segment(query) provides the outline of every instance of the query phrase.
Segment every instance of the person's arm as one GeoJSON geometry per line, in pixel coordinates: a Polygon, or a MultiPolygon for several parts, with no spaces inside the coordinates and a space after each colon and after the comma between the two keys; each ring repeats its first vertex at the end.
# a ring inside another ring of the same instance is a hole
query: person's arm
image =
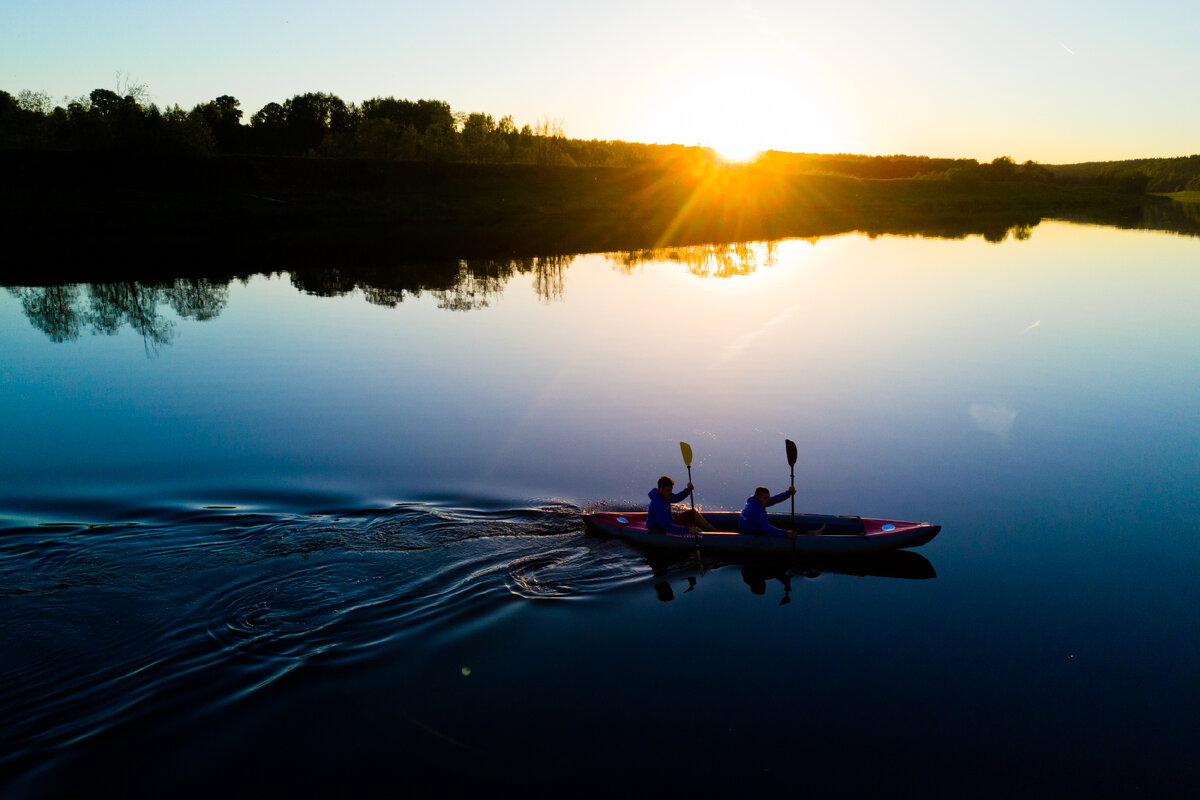
{"type": "Polygon", "coordinates": [[[771,497],[766,505],[771,506],[777,504],[791,497],[793,492],[789,489],[771,497]]]}
{"type": "Polygon", "coordinates": [[[688,497],[692,493],[693,489],[689,487],[679,492],[672,495],[670,501],[672,503],[678,502],[688,497]]]}

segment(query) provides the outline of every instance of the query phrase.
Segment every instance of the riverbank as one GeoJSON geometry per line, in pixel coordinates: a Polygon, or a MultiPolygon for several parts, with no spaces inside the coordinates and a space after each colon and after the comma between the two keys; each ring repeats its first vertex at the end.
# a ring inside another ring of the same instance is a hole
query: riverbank
{"type": "Polygon", "coordinates": [[[959,237],[974,234],[1002,238],[1012,226],[1035,224],[1042,217],[1094,207],[1117,209],[1136,207],[1148,200],[1098,187],[1064,186],[1048,182],[959,182],[933,179],[869,180],[841,176],[785,174],[747,167],[696,169],[409,163],[240,156],[193,159],[144,158],[128,155],[7,151],[0,158],[7,178],[1,208],[16,237],[34,250],[48,246],[60,256],[51,269],[92,274],[97,264],[70,264],[102,250],[132,256],[156,250],[156,258],[207,263],[244,257],[283,268],[296,259],[396,260],[433,257],[465,258],[609,251],[718,242],[821,236],[855,231],[959,237]]]}
{"type": "Polygon", "coordinates": [[[1178,202],[1192,204],[1200,204],[1200,191],[1187,190],[1163,194],[1159,196],[1167,197],[1178,202]]]}

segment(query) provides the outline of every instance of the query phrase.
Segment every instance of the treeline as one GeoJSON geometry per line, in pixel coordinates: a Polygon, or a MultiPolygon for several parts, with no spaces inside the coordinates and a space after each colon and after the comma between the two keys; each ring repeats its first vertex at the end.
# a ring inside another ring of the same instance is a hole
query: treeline
{"type": "MultiPolygon", "coordinates": [[[[177,105],[162,108],[150,101],[144,86],[127,85],[117,91],[102,88],[56,105],[43,91],[0,92],[0,149],[111,152],[197,157],[224,154],[371,159],[381,161],[579,166],[711,165],[720,159],[712,150],[700,147],[567,138],[560,122],[548,119],[518,127],[512,117],[454,111],[446,101],[376,97],[355,105],[323,91],[299,94],[281,103],[271,102],[247,117],[238,99],[226,94],[187,110],[177,105]]],[[[1132,194],[1200,189],[1200,156],[1047,166],[1028,161],[1019,165],[1006,155],[983,164],[975,160],[899,155],[812,154],[769,151],[757,158],[755,168],[785,174],[835,175],[874,180],[922,179],[970,184],[988,182],[1045,182],[1101,186],[1132,194]]]]}
{"type": "MultiPolygon", "coordinates": [[[[547,119],[518,127],[511,116],[456,112],[444,101],[376,97],[356,105],[324,92],[299,94],[281,103],[270,102],[247,118],[238,99],[226,94],[187,110],[177,105],[162,109],[149,100],[144,86],[132,85],[118,91],[99,89],[56,106],[45,93],[24,91],[15,96],[0,90],[0,149],[122,152],[191,156],[238,154],[302,157],[358,158],[383,161],[584,166],[709,165],[720,159],[713,151],[700,147],[566,138],[561,123],[547,119]]],[[[837,175],[866,179],[933,178],[963,182],[1049,180],[1049,172],[1031,161],[1019,166],[1005,156],[983,165],[975,160],[906,156],[827,155],[770,151],[760,156],[754,166],[772,173],[837,175]]]]}
{"type": "MultiPolygon", "coordinates": [[[[589,167],[710,166],[721,159],[711,150],[697,146],[665,145],[567,138],[560,122],[548,119],[518,127],[512,117],[454,111],[446,101],[375,97],[356,105],[324,91],[299,94],[281,103],[272,101],[247,117],[238,98],[225,94],[187,110],[176,104],[162,109],[150,100],[145,86],[127,83],[116,91],[100,88],[57,105],[42,91],[0,92],[0,150],[130,153],[170,156],[253,155],[427,163],[516,164],[589,167]]],[[[1048,167],[1029,161],[1019,164],[1004,155],[984,164],[974,160],[901,155],[814,154],[767,151],[754,162],[754,169],[781,174],[842,176],[866,180],[932,180],[962,184],[999,183],[1053,183],[1103,187],[1131,194],[1200,189],[1200,154],[1181,158],[1099,162],[1048,167]]]]}
{"type": "Polygon", "coordinates": [[[972,159],[956,159],[901,155],[877,156],[837,154],[816,154],[770,151],[762,155],[757,163],[772,170],[786,173],[839,175],[875,180],[922,179],[966,183],[989,182],[1052,182],[1067,185],[1104,187],[1128,194],[1163,193],[1200,189],[1200,155],[1172,158],[1143,159],[1045,166],[1032,161],[1017,164],[1011,157],[1002,156],[984,164],[972,159]]]}
{"type": "Polygon", "coordinates": [[[894,155],[876,156],[841,154],[833,155],[769,151],[761,156],[757,163],[773,171],[800,174],[827,174],[878,180],[890,180],[920,178],[932,178],[965,182],[982,181],[1049,181],[1052,174],[1044,167],[1032,161],[1017,165],[1010,157],[1001,156],[988,163],[981,163],[974,159],[933,158],[924,156],[894,155]]]}
{"type": "Polygon", "coordinates": [[[148,100],[143,86],[123,94],[103,88],[57,105],[44,93],[25,90],[15,95],[0,90],[0,149],[126,152],[191,156],[242,154],[302,157],[360,158],[389,161],[600,166],[628,166],[714,159],[714,155],[705,148],[566,138],[561,122],[548,119],[518,127],[511,116],[456,112],[444,101],[376,97],[359,104],[347,103],[336,95],[320,92],[297,95],[281,103],[270,102],[247,118],[238,99],[226,94],[187,110],[177,105],[161,108],[148,100]]]}
{"type": "Polygon", "coordinates": [[[1105,185],[1131,192],[1167,193],[1187,190],[1200,191],[1200,154],[1183,157],[1129,160],[1113,162],[1092,162],[1064,165],[1056,165],[1051,168],[1056,180],[1069,183],[1105,185]]]}

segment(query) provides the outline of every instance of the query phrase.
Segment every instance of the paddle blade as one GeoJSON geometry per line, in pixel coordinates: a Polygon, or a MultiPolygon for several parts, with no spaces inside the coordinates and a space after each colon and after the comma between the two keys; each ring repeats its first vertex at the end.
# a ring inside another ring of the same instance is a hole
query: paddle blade
{"type": "Polygon", "coordinates": [[[788,462],[790,466],[794,466],[798,456],[796,443],[789,439],[785,439],[785,448],[788,462]]]}
{"type": "Polygon", "coordinates": [[[680,450],[686,467],[690,467],[691,465],[693,455],[692,450],[689,444],[685,442],[680,442],[680,450]]]}

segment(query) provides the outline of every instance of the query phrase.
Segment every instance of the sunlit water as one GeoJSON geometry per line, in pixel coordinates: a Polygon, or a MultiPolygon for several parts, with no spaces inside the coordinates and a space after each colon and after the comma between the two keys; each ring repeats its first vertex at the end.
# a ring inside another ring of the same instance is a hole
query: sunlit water
{"type": "Polygon", "coordinates": [[[1184,793],[1200,779],[1200,544],[1200,239],[1044,222],[1024,241],[844,237],[741,248],[552,259],[531,270],[471,276],[452,290],[398,293],[359,287],[336,297],[298,293],[289,274],[116,300],[120,287],[0,290],[0,718],[4,718],[0,775],[12,795],[295,792],[465,785],[498,792],[611,786],[690,790],[956,791],[983,794],[1184,793]],[[785,436],[799,445],[797,510],[937,521],[944,532],[899,569],[654,560],[624,544],[585,535],[579,516],[588,507],[638,508],[660,473],[686,480],[677,442],[691,442],[700,505],[737,509],[757,484],[786,486],[785,436]]]}

